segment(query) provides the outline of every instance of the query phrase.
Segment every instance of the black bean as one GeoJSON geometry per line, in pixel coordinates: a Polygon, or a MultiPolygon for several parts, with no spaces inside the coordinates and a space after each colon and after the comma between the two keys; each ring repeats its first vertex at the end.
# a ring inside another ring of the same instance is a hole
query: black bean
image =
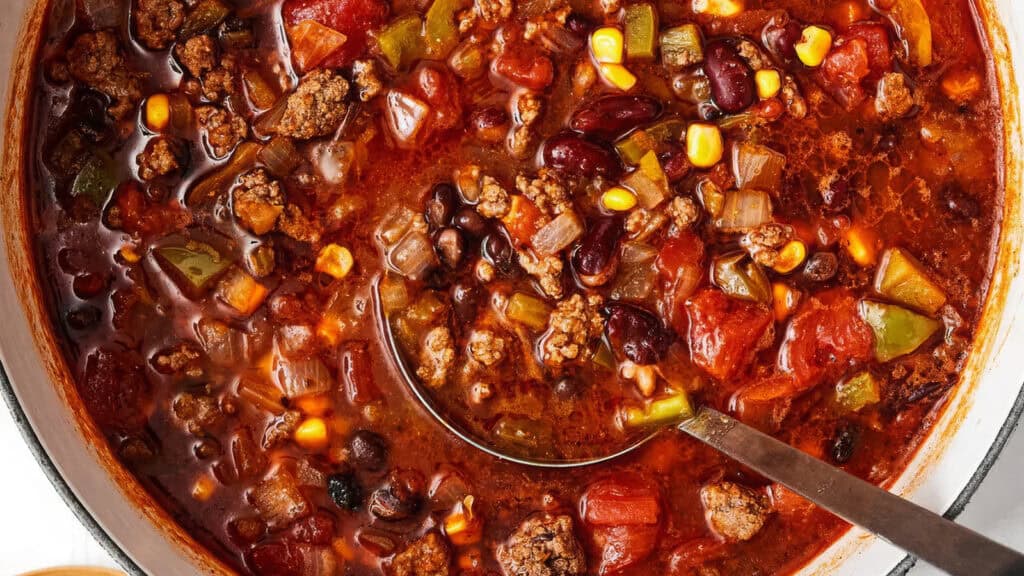
{"type": "Polygon", "coordinates": [[[386,440],[378,434],[368,430],[357,430],[349,440],[349,461],[353,466],[373,472],[383,470],[387,463],[388,448],[386,440]]]}
{"type": "Polygon", "coordinates": [[[328,476],[327,481],[327,491],[329,496],[338,508],[345,510],[356,510],[361,506],[362,493],[361,489],[353,474],[349,473],[339,473],[328,476]]]}
{"type": "Polygon", "coordinates": [[[68,312],[66,319],[69,327],[75,330],[85,330],[94,326],[99,322],[102,316],[102,312],[96,307],[89,305],[84,305],[75,308],[68,312]]]}
{"type": "Polygon", "coordinates": [[[451,295],[453,310],[460,321],[465,324],[469,324],[475,319],[484,296],[483,292],[479,285],[473,284],[457,284],[452,288],[451,295]]]}
{"type": "Polygon", "coordinates": [[[852,459],[857,443],[859,435],[857,428],[851,425],[842,425],[836,432],[835,436],[831,439],[829,452],[832,459],[836,464],[844,464],[848,462],[852,459]]]}
{"type": "Polygon", "coordinates": [[[425,213],[425,217],[429,226],[433,229],[438,229],[443,228],[449,225],[457,208],[457,193],[453,186],[443,183],[435,186],[432,191],[431,196],[426,202],[425,213]]]}
{"type": "Polygon", "coordinates": [[[637,306],[615,302],[608,305],[605,310],[608,316],[606,329],[610,340],[622,355],[636,364],[645,365],[655,364],[664,358],[672,341],[671,335],[657,316],[637,306]]]}
{"type": "Polygon", "coordinates": [[[517,265],[517,256],[514,249],[509,241],[502,232],[495,231],[488,235],[483,242],[483,249],[485,258],[489,261],[501,272],[505,274],[511,274],[517,265]]]}
{"type": "Polygon", "coordinates": [[[968,220],[979,217],[981,211],[978,201],[973,197],[957,182],[952,182],[943,186],[939,193],[940,204],[943,208],[953,215],[961,219],[968,220]]]}
{"type": "Polygon", "coordinates": [[[462,259],[465,249],[465,243],[462,234],[457,230],[453,228],[445,228],[435,235],[434,242],[436,251],[441,261],[451,269],[455,269],[459,264],[462,259]]]}
{"type": "Polygon", "coordinates": [[[734,47],[724,42],[717,42],[709,46],[705,54],[704,71],[710,82],[712,97],[715,104],[723,111],[730,114],[741,112],[752,104],[755,99],[755,88],[752,70],[739,55],[734,47]]]}
{"type": "Polygon", "coordinates": [[[575,34],[583,36],[589,34],[594,25],[589,19],[579,13],[573,12],[566,17],[565,24],[566,29],[575,34]]]}
{"type": "Polygon", "coordinates": [[[812,281],[819,282],[824,282],[832,279],[836,274],[838,270],[838,259],[835,254],[828,252],[818,252],[809,257],[803,272],[806,278],[812,281]]]}
{"type": "Polygon", "coordinates": [[[456,228],[464,232],[473,238],[478,238],[484,235],[487,229],[487,222],[471,207],[463,207],[456,212],[453,222],[456,228]]]}

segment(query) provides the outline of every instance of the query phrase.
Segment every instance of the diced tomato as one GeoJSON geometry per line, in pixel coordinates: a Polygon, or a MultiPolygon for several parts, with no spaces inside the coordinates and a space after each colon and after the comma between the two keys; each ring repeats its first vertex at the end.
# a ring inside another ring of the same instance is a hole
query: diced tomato
{"type": "Polygon", "coordinates": [[[700,538],[685,543],[676,548],[669,557],[668,576],[689,576],[692,570],[704,564],[725,557],[727,550],[725,543],[712,538],[700,538]]]}
{"type": "Polygon", "coordinates": [[[831,50],[821,66],[820,76],[825,89],[844,107],[849,110],[855,108],[866,98],[866,94],[860,83],[870,73],[867,42],[859,38],[852,38],[844,42],[837,42],[836,46],[831,50]]]}
{"type": "Polygon", "coordinates": [[[293,26],[307,20],[312,20],[345,34],[347,38],[346,43],[324,60],[323,65],[330,68],[347,66],[365,50],[367,43],[367,33],[385,21],[389,12],[389,4],[383,0],[285,0],[282,9],[282,15],[287,26],[293,26]]]}
{"type": "Polygon", "coordinates": [[[504,51],[494,60],[494,72],[517,85],[537,91],[545,90],[552,82],[554,77],[554,67],[551,59],[531,47],[523,45],[506,45],[504,51]]]}
{"type": "Polygon", "coordinates": [[[693,362],[718,380],[726,381],[742,372],[752,362],[758,344],[773,321],[772,313],[765,305],[742,301],[730,297],[717,290],[705,289],[693,296],[686,305],[689,317],[689,345],[693,362]]]}
{"type": "Polygon", "coordinates": [[[591,526],[643,525],[658,524],[660,516],[659,494],[655,486],[640,477],[630,476],[621,478],[602,480],[594,483],[587,490],[582,500],[583,517],[591,526]]]}
{"type": "Polygon", "coordinates": [[[413,74],[417,93],[430,107],[432,114],[427,127],[430,132],[436,133],[451,129],[460,125],[462,121],[463,111],[459,86],[451,72],[446,68],[433,63],[425,62],[419,65],[413,74]]]}
{"type": "Polygon", "coordinates": [[[687,332],[687,315],[685,311],[685,302],[694,293],[704,276],[705,247],[701,239],[695,234],[689,231],[683,231],[665,241],[654,263],[665,285],[665,294],[667,295],[666,308],[669,312],[669,322],[677,334],[683,338],[687,332]]]}
{"type": "Polygon", "coordinates": [[[531,239],[538,229],[543,214],[535,204],[523,195],[512,195],[510,209],[507,215],[503,217],[502,221],[514,243],[518,246],[528,246],[531,239]]]}
{"type": "Polygon", "coordinates": [[[358,341],[346,342],[342,347],[341,362],[339,371],[349,401],[356,405],[364,405],[379,399],[382,394],[373,377],[373,364],[366,342],[358,341]]]}
{"type": "Polygon", "coordinates": [[[137,430],[143,427],[147,421],[152,407],[151,387],[145,375],[145,371],[140,359],[130,352],[124,352],[100,348],[87,357],[84,369],[84,377],[79,380],[79,392],[90,413],[97,421],[101,428],[123,432],[137,430]]]}
{"type": "Polygon", "coordinates": [[[730,407],[737,417],[745,423],[761,430],[771,432],[777,431],[788,414],[792,404],[792,398],[802,391],[796,387],[793,377],[785,374],[777,374],[740,389],[732,397],[730,401],[730,407]]]}
{"type": "Polygon", "coordinates": [[[658,525],[625,525],[601,527],[594,530],[594,541],[601,551],[601,558],[598,570],[599,575],[614,574],[642,560],[652,553],[658,541],[660,530],[658,525]]]}
{"type": "Polygon", "coordinates": [[[137,183],[133,181],[121,185],[115,193],[114,209],[108,214],[108,221],[111,225],[131,234],[146,236],[155,235],[164,235],[172,231],[184,228],[190,221],[189,213],[183,209],[177,200],[172,200],[164,205],[148,201],[137,183]]]}
{"type": "Polygon", "coordinates": [[[884,73],[892,70],[893,62],[888,31],[883,25],[869,22],[854,23],[840,38],[861,39],[865,41],[868,57],[868,65],[870,72],[868,76],[868,80],[878,80],[884,73]]]}
{"type": "Polygon", "coordinates": [[[772,508],[781,516],[791,519],[805,519],[815,508],[814,504],[782,485],[774,482],[769,488],[769,493],[772,503],[772,508]]]}
{"type": "Polygon", "coordinates": [[[810,299],[797,313],[792,320],[780,349],[778,360],[779,370],[794,377],[794,384],[797,392],[811,388],[827,377],[837,375],[845,371],[850,364],[869,361],[873,355],[873,338],[871,330],[858,314],[856,299],[847,290],[835,290],[810,299]]]}

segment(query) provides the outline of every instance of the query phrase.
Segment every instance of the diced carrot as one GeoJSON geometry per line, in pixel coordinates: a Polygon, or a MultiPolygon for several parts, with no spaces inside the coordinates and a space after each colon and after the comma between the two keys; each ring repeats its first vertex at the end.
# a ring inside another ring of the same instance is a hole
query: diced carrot
{"type": "Polygon", "coordinates": [[[248,316],[261,306],[268,294],[268,289],[254,279],[249,274],[237,269],[221,283],[219,294],[222,300],[241,314],[248,316]]]}

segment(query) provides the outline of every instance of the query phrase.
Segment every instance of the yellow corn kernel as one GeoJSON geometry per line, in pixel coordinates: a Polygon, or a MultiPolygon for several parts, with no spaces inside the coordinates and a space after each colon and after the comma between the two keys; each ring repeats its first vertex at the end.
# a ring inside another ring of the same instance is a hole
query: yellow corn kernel
{"type": "Polygon", "coordinates": [[[444,520],[444,533],[451,542],[457,546],[463,546],[478,543],[482,535],[482,523],[473,510],[475,499],[473,495],[466,495],[462,501],[457,504],[444,520]]]}
{"type": "Polygon", "coordinates": [[[860,266],[867,267],[875,264],[877,260],[878,248],[874,236],[871,232],[863,228],[855,227],[850,229],[844,234],[845,246],[852,259],[860,266]]]}
{"type": "Polygon", "coordinates": [[[322,418],[316,417],[310,417],[301,423],[295,431],[293,435],[294,441],[300,446],[308,450],[317,451],[325,449],[328,444],[328,436],[326,423],[322,418]]]}
{"type": "Polygon", "coordinates": [[[601,197],[602,206],[610,211],[621,212],[629,211],[637,205],[638,200],[634,193],[624,188],[616,186],[609,189],[604,192],[601,197]]]}
{"type": "Polygon", "coordinates": [[[694,166],[700,168],[709,168],[715,165],[722,159],[724,146],[721,132],[717,125],[702,123],[693,123],[688,126],[686,134],[686,149],[687,157],[694,166]]]}
{"type": "Polygon", "coordinates": [[[773,268],[777,272],[781,274],[787,274],[793,271],[804,262],[807,254],[806,246],[800,240],[792,240],[786,244],[780,249],[777,261],[773,268]]]}
{"type": "Polygon", "coordinates": [[[147,99],[145,109],[146,126],[154,131],[159,132],[165,129],[168,125],[170,121],[170,102],[169,97],[165,94],[154,94],[147,99]]]}
{"type": "Polygon", "coordinates": [[[637,80],[636,76],[623,66],[618,64],[600,64],[599,73],[605,81],[621,91],[628,91],[636,84],[637,80]]]}
{"type": "Polygon", "coordinates": [[[329,244],[320,251],[316,262],[315,269],[320,272],[325,273],[337,279],[341,279],[346,277],[352,269],[354,262],[352,254],[347,248],[334,244],[329,244]]]}
{"type": "Polygon", "coordinates": [[[800,293],[784,283],[777,282],[772,284],[773,302],[773,309],[776,321],[782,322],[794,312],[800,299],[800,293]]]}
{"type": "Polygon", "coordinates": [[[295,406],[304,414],[308,416],[320,417],[325,415],[331,409],[331,399],[325,394],[318,394],[314,395],[309,395],[298,398],[294,401],[295,406]]]}
{"type": "Polygon", "coordinates": [[[742,0],[693,0],[692,5],[693,12],[721,17],[729,17],[734,16],[743,11],[744,7],[742,0]]]}
{"type": "Polygon", "coordinates": [[[191,494],[194,499],[201,502],[206,502],[212,497],[216,490],[217,484],[215,480],[209,475],[204,473],[198,477],[192,487],[191,494]]]}
{"type": "Polygon", "coordinates": [[[755,81],[758,94],[761,99],[766,99],[774,97],[780,91],[781,85],[781,77],[778,71],[773,69],[762,69],[755,72],[755,81]]]}
{"type": "Polygon", "coordinates": [[[618,28],[607,26],[596,29],[591,35],[590,41],[591,49],[595,60],[600,64],[620,64],[623,62],[624,44],[624,38],[622,33],[618,28]]]}
{"type": "Polygon", "coordinates": [[[125,244],[119,250],[119,254],[126,263],[133,264],[140,262],[141,256],[133,245],[125,244]]]}
{"type": "Polygon", "coordinates": [[[797,55],[801,62],[809,67],[816,67],[821,65],[831,48],[833,39],[831,34],[827,29],[814,25],[804,28],[801,39],[794,46],[797,55]]]}

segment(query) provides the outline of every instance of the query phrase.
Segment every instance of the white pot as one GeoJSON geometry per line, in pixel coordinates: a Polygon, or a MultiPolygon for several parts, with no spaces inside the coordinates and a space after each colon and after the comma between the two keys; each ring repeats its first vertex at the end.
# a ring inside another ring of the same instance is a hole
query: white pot
{"type": "MultiPolygon", "coordinates": [[[[204,552],[142,490],[132,476],[119,467],[107,446],[75,401],[73,385],[49,330],[50,321],[37,293],[29,233],[24,226],[21,181],[25,94],[32,83],[32,61],[43,15],[42,5],[29,0],[5,0],[0,13],[0,109],[6,112],[0,127],[3,155],[0,159],[0,215],[5,233],[0,240],[0,304],[4,325],[0,333],[0,359],[5,370],[0,386],[37,458],[70,506],[114,556],[131,572],[167,575],[228,574],[232,571],[204,552]]],[[[1024,409],[1024,306],[1024,276],[1020,275],[1024,229],[1021,211],[1024,171],[1021,120],[1022,100],[1017,87],[1024,85],[1024,3],[1019,0],[976,0],[979,15],[987,25],[987,40],[993,54],[1003,102],[1006,200],[997,266],[974,349],[962,382],[927,439],[892,489],[934,511],[958,513],[986,473],[1024,409]]],[[[904,553],[854,528],[803,569],[800,574],[880,575],[905,569],[904,553]]]]}

